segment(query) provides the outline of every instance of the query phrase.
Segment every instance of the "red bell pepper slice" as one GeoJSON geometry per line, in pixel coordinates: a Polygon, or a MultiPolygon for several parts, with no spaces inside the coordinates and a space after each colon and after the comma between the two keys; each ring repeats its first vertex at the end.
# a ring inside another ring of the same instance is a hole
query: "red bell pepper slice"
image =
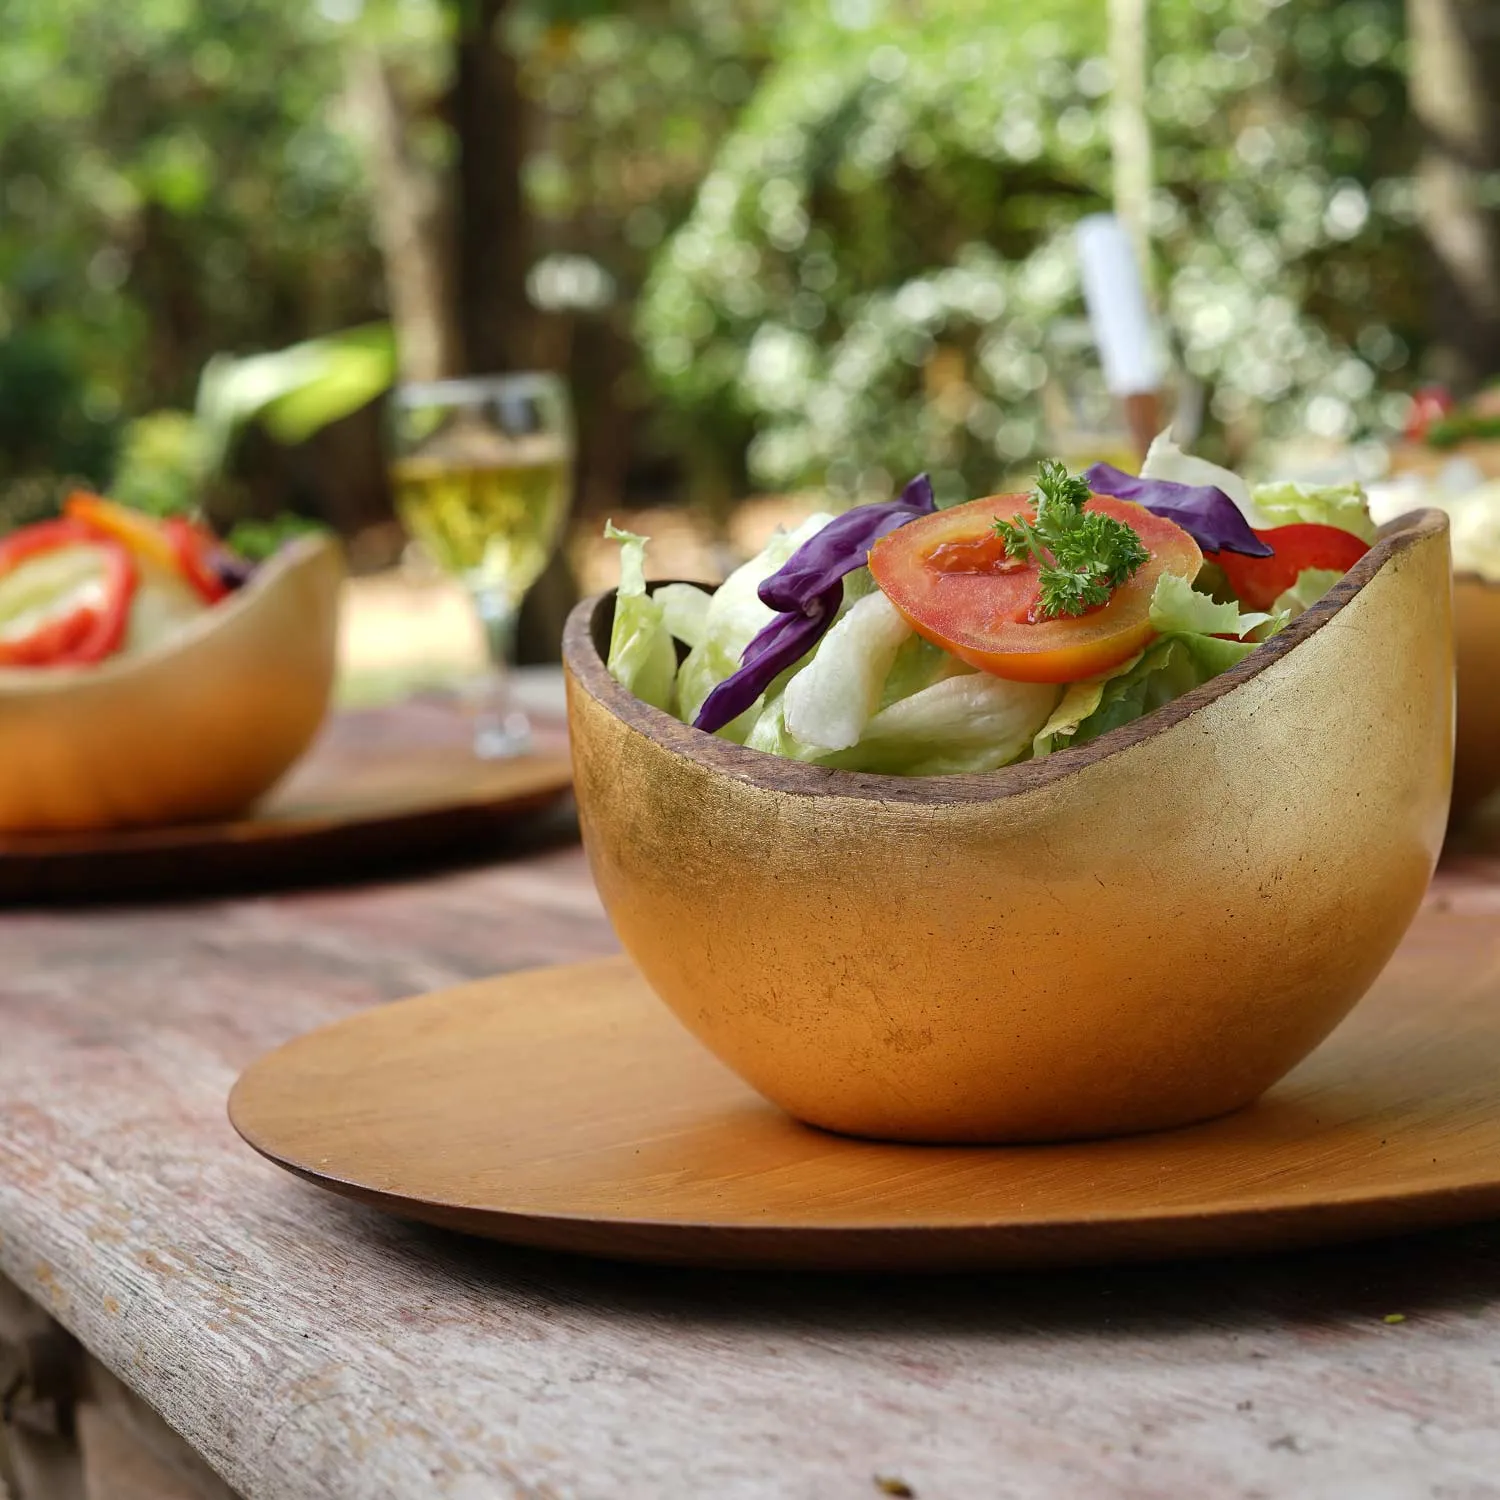
{"type": "Polygon", "coordinates": [[[0,578],[42,553],[80,544],[95,547],[104,559],[104,604],[83,606],[43,623],[25,637],[0,641],[0,666],[41,666],[80,665],[98,662],[116,651],[123,640],[139,575],[129,551],[116,540],[77,520],[65,519],[24,527],[0,541],[0,578]]]}
{"type": "Polygon", "coordinates": [[[1265,558],[1247,557],[1227,550],[1205,555],[1221,568],[1240,602],[1251,610],[1269,610],[1279,596],[1294,585],[1301,571],[1319,568],[1343,574],[1369,550],[1368,544],[1351,533],[1335,527],[1308,523],[1296,524],[1256,531],[1255,536],[1273,548],[1273,555],[1265,558]]]}
{"type": "Polygon", "coordinates": [[[177,568],[207,603],[214,604],[226,597],[231,590],[213,568],[210,560],[212,553],[219,545],[217,538],[203,528],[180,516],[174,516],[162,521],[162,528],[173,553],[177,568]]]}

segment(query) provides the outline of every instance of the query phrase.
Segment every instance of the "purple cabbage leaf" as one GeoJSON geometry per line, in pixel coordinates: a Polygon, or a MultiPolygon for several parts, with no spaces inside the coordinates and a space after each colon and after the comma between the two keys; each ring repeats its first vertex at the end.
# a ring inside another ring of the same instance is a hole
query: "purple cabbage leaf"
{"type": "Polygon", "coordinates": [[[749,709],[776,678],[812,650],[831,626],[843,602],[843,578],[866,564],[869,551],[877,540],[910,521],[931,513],[937,508],[929,477],[923,473],[907,484],[898,499],[858,506],[836,517],[799,547],[783,565],[760,584],[757,595],[777,615],[745,647],[738,670],[721,682],[706,697],[694,721],[694,726],[712,734],[749,709]]]}
{"type": "Polygon", "coordinates": [[[1133,476],[1111,465],[1103,462],[1094,464],[1083,476],[1093,493],[1133,502],[1181,527],[1191,535],[1205,554],[1227,550],[1251,557],[1269,557],[1275,550],[1258,537],[1234,501],[1216,486],[1184,484],[1168,480],[1133,476]]]}

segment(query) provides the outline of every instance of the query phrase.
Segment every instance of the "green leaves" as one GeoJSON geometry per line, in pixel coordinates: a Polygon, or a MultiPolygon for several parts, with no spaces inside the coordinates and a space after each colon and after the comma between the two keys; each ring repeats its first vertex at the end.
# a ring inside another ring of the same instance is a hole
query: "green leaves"
{"type": "Polygon", "coordinates": [[[1046,459],[1039,465],[1035,518],[1029,522],[1020,512],[1009,522],[997,518],[993,527],[1011,557],[1034,562],[1039,568],[1039,599],[1035,611],[1041,619],[1081,615],[1091,608],[1107,603],[1113,591],[1126,581],[1150,556],[1134,529],[1110,516],[1082,510],[1091,493],[1084,479],[1069,475],[1063,463],[1046,459]]]}
{"type": "Polygon", "coordinates": [[[239,358],[221,355],[210,360],[199,381],[197,414],[210,467],[219,466],[233,437],[248,422],[259,419],[276,441],[289,445],[304,441],[325,426],[359,409],[389,388],[397,374],[394,340],[389,324],[371,324],[299,343],[279,351],[239,358]]]}

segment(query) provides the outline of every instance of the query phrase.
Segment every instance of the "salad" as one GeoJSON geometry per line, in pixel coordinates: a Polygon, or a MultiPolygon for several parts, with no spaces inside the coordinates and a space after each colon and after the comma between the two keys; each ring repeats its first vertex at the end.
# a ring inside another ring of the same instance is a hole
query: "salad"
{"type": "Polygon", "coordinates": [[[212,532],[180,516],[160,521],[92,494],[77,491],[67,499],[61,518],[21,527],[0,539],[0,668],[82,667],[147,650],[242,586],[252,572],[251,563],[225,547],[212,532]]]}
{"type": "Polygon", "coordinates": [[[680,582],[646,589],[646,538],[607,525],[606,534],[621,543],[621,574],[608,659],[609,672],[627,691],[699,729],[769,754],[838,769],[904,775],[984,772],[1080,744],[1153,711],[1237,663],[1321,596],[1367,551],[1375,530],[1360,486],[1250,485],[1238,475],[1183,452],[1164,434],[1153,443],[1139,478],[1102,463],[1075,477],[1059,463],[1043,463],[1032,494],[990,497],[938,510],[927,477],[914,478],[898,498],[809,518],[794,530],[781,532],[713,592],[680,582]]]}

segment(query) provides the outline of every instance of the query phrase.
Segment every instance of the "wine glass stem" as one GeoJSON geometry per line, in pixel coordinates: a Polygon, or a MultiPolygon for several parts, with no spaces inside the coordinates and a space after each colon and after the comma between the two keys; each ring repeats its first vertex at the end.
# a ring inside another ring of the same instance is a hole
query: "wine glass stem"
{"type": "Polygon", "coordinates": [[[520,601],[507,591],[487,584],[471,585],[471,596],[484,633],[488,656],[488,668],[476,701],[474,749],[481,758],[502,758],[526,753],[531,744],[531,727],[526,714],[514,697],[512,663],[520,601]]]}

